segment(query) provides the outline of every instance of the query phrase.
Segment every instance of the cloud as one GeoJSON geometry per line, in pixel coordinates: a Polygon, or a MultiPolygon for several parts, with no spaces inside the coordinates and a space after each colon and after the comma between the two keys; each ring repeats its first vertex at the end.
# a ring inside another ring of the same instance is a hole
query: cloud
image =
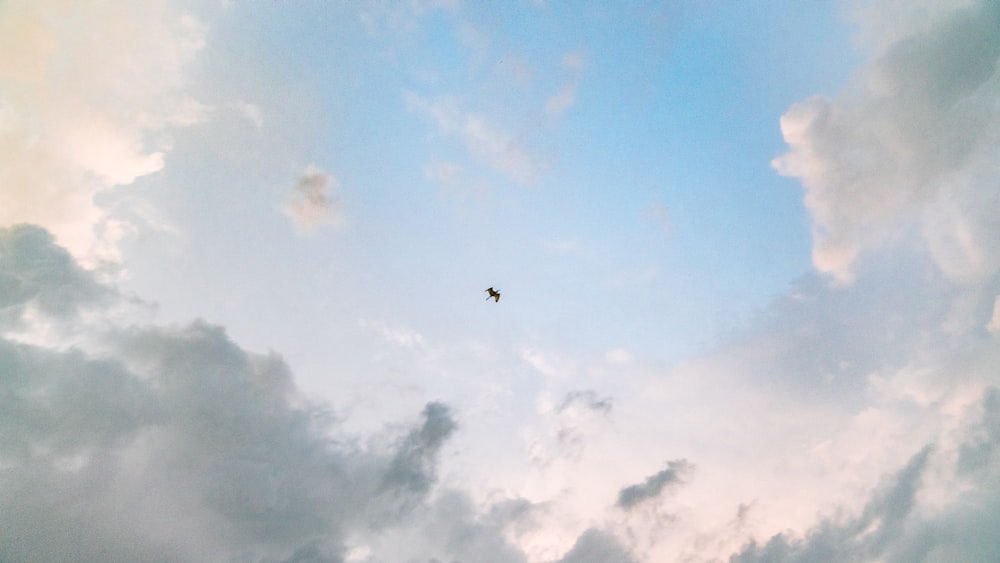
{"type": "Polygon", "coordinates": [[[527,363],[540,374],[552,379],[565,379],[578,370],[578,368],[573,360],[553,351],[528,347],[524,347],[520,352],[521,359],[527,363]]]}
{"type": "Polygon", "coordinates": [[[595,529],[590,529],[583,533],[572,548],[558,563],[633,563],[636,561],[631,556],[611,534],[595,529]]]}
{"type": "Polygon", "coordinates": [[[561,413],[571,408],[579,406],[588,410],[605,414],[609,413],[613,406],[613,399],[609,397],[599,398],[597,392],[589,390],[578,390],[567,393],[562,402],[556,408],[556,413],[561,413]]]}
{"type": "MultiPolygon", "coordinates": [[[[3,381],[4,424],[0,429],[0,466],[6,474],[0,489],[0,558],[7,560],[89,561],[290,560],[324,552],[337,561],[348,529],[367,529],[372,518],[386,518],[384,499],[421,499],[435,480],[434,466],[437,453],[456,427],[446,405],[428,403],[420,421],[395,447],[368,451],[333,440],[327,412],[299,398],[288,367],[278,355],[248,353],[228,338],[222,328],[200,321],[181,327],[116,326],[106,317],[89,325],[90,338],[66,349],[0,339],[0,377],[3,381]]],[[[63,323],[84,306],[109,308],[112,300],[124,298],[91,278],[37,226],[0,230],[0,278],[28,280],[32,285],[7,293],[5,335],[33,305],[38,314],[63,323]]]]}
{"type": "Polygon", "coordinates": [[[463,142],[466,148],[474,157],[502,174],[512,181],[522,185],[533,185],[544,167],[543,161],[524,146],[522,142],[503,128],[481,114],[463,111],[454,102],[447,100],[429,101],[413,93],[408,93],[403,97],[408,107],[432,118],[439,131],[446,136],[455,136],[463,142]]]}
{"type": "Polygon", "coordinates": [[[989,387],[983,392],[979,420],[962,430],[963,435],[955,450],[934,445],[925,446],[912,456],[900,470],[884,479],[856,515],[846,517],[844,510],[838,510],[839,515],[825,518],[800,536],[787,531],[773,535],[765,542],[751,541],[729,559],[733,563],[769,562],[780,563],[815,561],[882,561],[902,563],[912,561],[990,561],[1000,546],[997,536],[997,523],[1000,519],[1000,492],[996,488],[997,466],[993,462],[1000,434],[1000,421],[996,387],[989,387]]]}
{"type": "MultiPolygon", "coordinates": [[[[893,40],[878,44],[873,62],[835,99],[816,97],[796,104],[781,119],[781,130],[791,150],[772,164],[781,174],[799,179],[805,189],[805,204],[813,221],[813,261],[817,269],[845,283],[853,280],[855,264],[861,254],[896,246],[913,231],[926,243],[940,268],[953,280],[980,281],[1000,268],[1000,245],[995,243],[996,215],[986,211],[995,199],[1000,116],[995,100],[1000,93],[997,62],[1000,57],[1000,7],[995,2],[981,1],[957,5],[949,11],[935,10],[934,18],[906,18],[914,27],[902,30],[896,26],[893,40]]],[[[882,21],[868,13],[868,20],[882,21]]]]}
{"type": "Polygon", "coordinates": [[[648,477],[643,483],[629,486],[620,490],[616,506],[623,509],[628,510],[642,503],[657,497],[663,492],[664,488],[683,482],[683,478],[693,470],[693,466],[686,460],[681,459],[668,462],[668,467],[648,477]]]}
{"type": "Polygon", "coordinates": [[[333,195],[339,188],[339,184],[335,178],[326,172],[314,166],[309,166],[296,183],[292,197],[280,208],[293,222],[298,231],[306,233],[311,232],[324,225],[340,225],[342,221],[342,213],[339,202],[333,195]]]}
{"type": "Polygon", "coordinates": [[[365,319],[361,319],[358,323],[361,328],[372,330],[381,334],[384,339],[397,345],[406,348],[418,348],[424,346],[425,339],[420,332],[401,326],[392,326],[376,321],[365,319]]]}
{"type": "Polygon", "coordinates": [[[840,561],[849,562],[879,560],[899,537],[905,533],[905,522],[914,509],[921,476],[927,464],[931,449],[927,446],[911,458],[905,467],[881,490],[868,502],[860,516],[843,523],[825,521],[815,528],[802,540],[787,538],[783,533],[772,536],[763,546],[752,543],[730,559],[731,563],[824,561],[832,563],[840,561]]]}
{"type": "Polygon", "coordinates": [[[41,313],[65,319],[76,315],[84,308],[106,300],[113,294],[110,290],[94,281],[86,271],[79,267],[66,250],[55,246],[51,235],[42,228],[32,225],[17,225],[6,230],[0,241],[0,253],[5,259],[0,262],[0,329],[9,330],[20,327],[30,308],[38,309],[41,313]]]}
{"type": "Polygon", "coordinates": [[[622,348],[615,348],[605,353],[605,360],[612,364],[623,365],[629,364],[633,360],[633,356],[629,351],[622,348]]]}
{"type": "Polygon", "coordinates": [[[562,115],[576,103],[576,96],[582,70],[584,65],[583,56],[579,53],[571,53],[564,56],[562,60],[562,67],[571,74],[571,75],[559,92],[549,97],[545,104],[545,110],[549,115],[557,117],[562,115]]]}
{"type": "Polygon", "coordinates": [[[5,4],[0,13],[0,125],[0,148],[5,164],[0,173],[0,227],[26,222],[42,225],[76,255],[94,263],[119,260],[116,237],[123,229],[108,226],[112,219],[93,199],[96,195],[161,170],[169,147],[169,131],[201,120],[205,109],[186,93],[186,69],[204,43],[205,30],[197,20],[162,1],[140,7],[98,3],[81,10],[74,1],[42,0],[38,2],[5,4]]]}
{"type": "MultiPolygon", "coordinates": [[[[291,371],[280,355],[251,353],[230,339],[223,328],[200,320],[172,327],[119,321],[115,302],[132,300],[93,278],[39,226],[0,229],[0,279],[4,316],[0,331],[0,405],[5,417],[0,429],[0,559],[7,561],[265,561],[274,562],[454,560],[523,563],[529,560],[516,539],[535,532],[536,506],[522,498],[505,497],[478,504],[465,492],[441,486],[437,472],[442,450],[460,428],[451,407],[439,401],[428,402],[415,421],[364,436],[345,435],[327,407],[307,401],[297,390],[291,371]],[[73,326],[87,338],[15,340],[11,335],[33,330],[30,316],[73,326]]],[[[563,561],[589,561],[586,554],[603,553],[627,562],[612,535],[588,531],[563,561]]]]}
{"type": "Polygon", "coordinates": [[[989,321],[987,325],[987,329],[994,333],[1000,333],[1000,296],[997,296],[994,302],[993,311],[989,321]]]}
{"type": "Polygon", "coordinates": [[[433,402],[426,405],[422,413],[424,421],[420,428],[412,430],[403,441],[391,462],[384,476],[382,487],[386,489],[404,491],[410,493],[423,494],[427,492],[435,481],[434,466],[436,455],[447,438],[451,436],[456,428],[456,424],[447,405],[437,402],[433,402]]]}
{"type": "Polygon", "coordinates": [[[1000,391],[995,387],[990,387],[984,393],[981,403],[982,413],[980,422],[974,428],[972,433],[960,447],[957,463],[959,473],[971,473],[994,466],[1000,446],[1000,391]]]}

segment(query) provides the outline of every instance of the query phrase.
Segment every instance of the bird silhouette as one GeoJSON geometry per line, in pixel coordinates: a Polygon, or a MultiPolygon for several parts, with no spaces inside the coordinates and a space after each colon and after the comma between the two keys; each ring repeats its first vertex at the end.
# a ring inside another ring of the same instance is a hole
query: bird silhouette
{"type": "Polygon", "coordinates": [[[491,287],[486,290],[485,291],[489,294],[487,298],[487,299],[492,298],[494,298],[495,302],[499,302],[500,297],[500,293],[497,291],[492,287],[491,287]]]}

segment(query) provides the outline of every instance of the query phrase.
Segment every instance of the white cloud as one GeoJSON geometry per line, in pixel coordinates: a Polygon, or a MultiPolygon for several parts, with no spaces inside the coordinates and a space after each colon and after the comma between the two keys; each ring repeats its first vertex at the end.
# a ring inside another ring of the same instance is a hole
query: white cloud
{"type": "Polygon", "coordinates": [[[237,101],[231,106],[241,115],[251,123],[259,130],[263,127],[264,123],[263,115],[260,107],[255,104],[241,100],[237,101]]]}
{"type": "Polygon", "coordinates": [[[163,1],[140,6],[98,2],[81,10],[75,1],[43,0],[29,3],[8,3],[0,12],[0,126],[0,148],[5,164],[0,173],[0,225],[30,222],[46,226],[76,255],[94,261],[119,260],[114,238],[102,235],[98,228],[110,218],[93,200],[96,194],[161,170],[169,143],[164,135],[172,128],[200,121],[204,109],[185,94],[185,69],[202,45],[205,31],[197,21],[163,1]]]}
{"type": "MultiPolygon", "coordinates": [[[[813,219],[814,263],[819,270],[847,283],[854,277],[854,265],[862,253],[895,246],[916,224],[941,268],[954,279],[978,281],[1000,268],[1000,246],[993,235],[997,225],[996,215],[984,210],[996,199],[997,158],[1000,153],[1000,113],[994,100],[1000,95],[998,6],[994,2],[984,1],[936,7],[931,13],[908,5],[912,27],[901,30],[896,25],[892,40],[876,43],[875,60],[834,100],[817,97],[797,104],[782,117],[781,128],[791,151],[773,162],[779,173],[799,178],[806,190],[805,203],[813,219]]],[[[863,26],[882,21],[873,4],[863,26]]],[[[883,10],[896,10],[900,5],[882,3],[883,10]]]]}

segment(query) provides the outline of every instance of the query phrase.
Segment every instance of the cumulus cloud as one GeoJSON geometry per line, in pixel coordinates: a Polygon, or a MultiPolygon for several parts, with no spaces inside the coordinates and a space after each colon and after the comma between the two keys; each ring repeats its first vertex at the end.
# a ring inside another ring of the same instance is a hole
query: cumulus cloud
{"type": "MultiPolygon", "coordinates": [[[[931,11],[934,17],[904,18],[913,27],[900,29],[897,22],[892,40],[877,44],[874,60],[836,99],[815,97],[795,105],[781,118],[781,129],[791,151],[772,163],[781,174],[798,178],[805,189],[805,202],[813,221],[813,262],[818,269],[845,283],[853,280],[857,258],[863,253],[894,245],[914,230],[924,240],[942,270],[955,280],[976,281],[995,272],[1000,264],[1000,248],[995,237],[998,221],[991,207],[997,198],[996,165],[1000,143],[1000,113],[995,102],[1000,91],[997,63],[1000,53],[1000,5],[984,0],[931,11]]],[[[893,9],[892,3],[868,6],[874,12],[893,9]]],[[[869,14],[868,21],[884,21],[869,14]]]]}
{"type": "Polygon", "coordinates": [[[628,486],[620,490],[616,504],[620,508],[628,510],[642,503],[655,498],[659,496],[665,488],[682,483],[684,478],[693,470],[693,466],[685,459],[669,461],[666,468],[650,476],[642,483],[628,486]]]}
{"type": "Polygon", "coordinates": [[[334,195],[340,186],[335,178],[328,173],[314,166],[310,166],[304,172],[294,187],[292,197],[280,208],[289,217],[300,232],[311,232],[324,225],[339,225],[342,221],[342,213],[339,202],[334,195]]]}
{"type": "Polygon", "coordinates": [[[185,93],[186,68],[204,42],[205,30],[199,22],[163,1],[141,6],[98,2],[80,10],[76,2],[61,0],[6,3],[0,10],[0,125],[0,149],[5,163],[0,172],[0,227],[28,221],[43,226],[76,255],[94,262],[119,260],[115,239],[124,232],[93,199],[97,194],[162,169],[169,142],[169,130],[201,120],[204,109],[185,93]]]}

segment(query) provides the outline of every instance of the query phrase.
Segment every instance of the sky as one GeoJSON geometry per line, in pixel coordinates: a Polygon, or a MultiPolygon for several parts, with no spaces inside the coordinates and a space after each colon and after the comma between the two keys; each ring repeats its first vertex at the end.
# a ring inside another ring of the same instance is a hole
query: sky
{"type": "Polygon", "coordinates": [[[990,0],[659,1],[470,1],[0,0],[0,562],[101,561],[329,563],[987,562],[1000,557],[1000,5],[990,0]]]}

